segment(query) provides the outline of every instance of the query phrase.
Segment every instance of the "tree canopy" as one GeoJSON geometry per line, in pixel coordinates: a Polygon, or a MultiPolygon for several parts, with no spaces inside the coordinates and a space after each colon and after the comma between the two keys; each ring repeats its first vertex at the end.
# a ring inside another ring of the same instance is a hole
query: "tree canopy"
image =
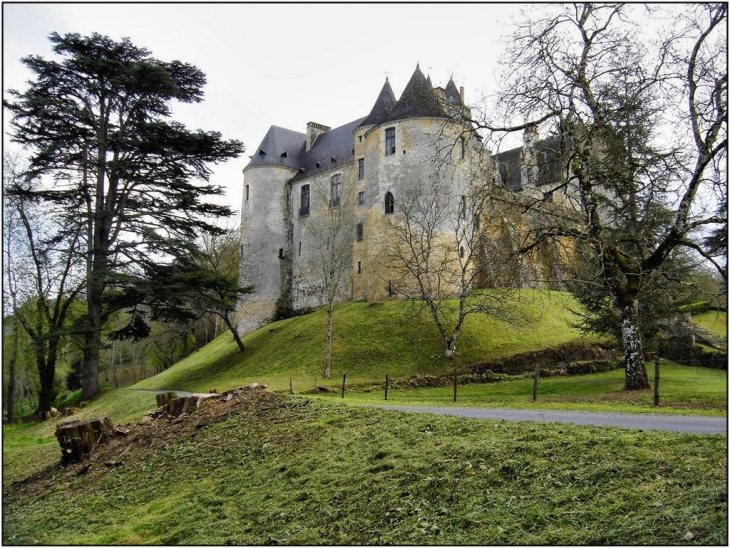
{"type": "Polygon", "coordinates": [[[200,233],[217,233],[216,219],[233,214],[229,207],[210,203],[206,199],[223,194],[221,187],[210,184],[210,164],[234,158],[244,151],[242,142],[222,139],[217,131],[190,130],[172,119],[171,102],[195,103],[202,101],[205,76],[197,67],[178,61],[163,62],[125,38],[118,42],[96,33],[89,36],[52,33],[49,38],[60,61],[31,56],[21,59],[35,76],[24,91],[10,90],[4,105],[12,114],[12,140],[31,149],[27,178],[44,177],[53,179],[53,184],[37,191],[39,197],[61,204],[83,227],[82,238],[86,259],[86,302],[83,398],[92,397],[98,390],[98,369],[102,327],[113,312],[139,303],[145,292],[135,289],[159,265],[189,252],[200,233]]]}
{"type": "Polygon", "coordinates": [[[646,288],[655,287],[655,278],[669,275],[668,267],[680,249],[691,249],[712,262],[726,279],[726,269],[716,255],[726,245],[720,235],[727,226],[727,31],[727,4],[685,4],[666,9],[633,4],[583,4],[546,6],[542,15],[520,21],[509,43],[499,109],[483,115],[476,125],[491,131],[493,136],[538,127],[557,143],[553,151],[557,168],[534,179],[539,183],[528,190],[534,198],[532,209],[550,209],[557,198],[563,203],[562,215],[547,215],[523,242],[523,252],[554,238],[570,238],[581,252],[590,254],[581,283],[602,288],[610,298],[621,328],[626,367],[626,389],[648,387],[638,313],[640,296],[646,288]],[[667,23],[651,38],[639,22],[638,10],[652,10],[647,16],[667,23]]]}

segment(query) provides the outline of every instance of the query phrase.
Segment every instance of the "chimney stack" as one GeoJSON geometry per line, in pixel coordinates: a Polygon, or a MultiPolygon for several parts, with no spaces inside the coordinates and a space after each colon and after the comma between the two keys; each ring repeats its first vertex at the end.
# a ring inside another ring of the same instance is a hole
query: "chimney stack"
{"type": "Polygon", "coordinates": [[[318,137],[320,135],[331,129],[330,127],[320,124],[313,122],[308,122],[307,125],[307,133],[306,146],[305,150],[309,151],[318,137]]]}

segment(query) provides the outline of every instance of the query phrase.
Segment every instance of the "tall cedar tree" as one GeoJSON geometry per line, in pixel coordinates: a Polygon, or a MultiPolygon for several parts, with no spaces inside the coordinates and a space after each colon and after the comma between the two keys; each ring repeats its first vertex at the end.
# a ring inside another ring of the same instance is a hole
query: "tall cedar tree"
{"type": "Polygon", "coordinates": [[[80,200],[84,207],[87,266],[87,284],[82,398],[89,398],[98,392],[98,375],[103,326],[113,312],[139,303],[147,292],[134,289],[159,263],[185,253],[200,233],[219,231],[210,221],[231,215],[230,208],[204,202],[207,197],[223,194],[220,187],[207,184],[211,172],[208,165],[237,157],[245,150],[241,141],[224,141],[218,132],[191,131],[171,119],[170,102],[196,103],[202,100],[205,75],[196,67],[177,61],[166,62],[153,58],[148,50],[136,47],[126,38],[119,42],[95,33],[90,36],[50,34],[54,52],[64,58],[60,62],[31,55],[21,60],[36,75],[25,92],[9,91],[12,99],[3,103],[13,114],[11,139],[32,149],[28,177],[51,176],[55,181],[54,187],[38,194],[73,209],[80,200]]]}
{"type": "MultiPolygon", "coordinates": [[[[507,127],[483,116],[476,124],[496,135],[541,126],[561,142],[556,149],[556,169],[528,196],[536,196],[530,210],[549,210],[554,197],[561,197],[563,216],[543,216],[543,223],[530,233],[522,248],[524,253],[550,239],[572,239],[577,249],[591,254],[583,284],[599,286],[609,297],[620,327],[626,367],[625,389],[648,388],[639,312],[641,299],[660,276],[667,276],[671,261],[682,248],[697,251],[726,274],[702,240],[706,230],[721,230],[727,227],[726,211],[704,205],[712,194],[721,206],[727,201],[726,161],[727,145],[727,4],[679,5],[658,44],[649,43],[632,10],[648,8],[621,4],[578,4],[548,6],[549,15],[520,22],[505,58],[506,75],[501,97],[502,119],[528,119],[525,124],[507,127]]],[[[587,305],[596,298],[599,294],[590,290],[587,305]]]]}

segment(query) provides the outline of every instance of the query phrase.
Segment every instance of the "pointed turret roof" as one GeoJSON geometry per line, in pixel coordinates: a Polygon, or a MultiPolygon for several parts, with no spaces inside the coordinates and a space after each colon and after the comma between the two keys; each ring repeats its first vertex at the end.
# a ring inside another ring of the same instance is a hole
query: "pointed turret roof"
{"type": "Polygon", "coordinates": [[[445,91],[445,100],[450,103],[455,105],[459,105],[463,104],[461,99],[461,95],[454,82],[452,77],[447,84],[445,91]]]}
{"type": "Polygon", "coordinates": [[[251,159],[247,167],[267,165],[265,166],[280,166],[295,169],[299,167],[299,159],[304,151],[306,140],[306,135],[302,133],[272,125],[259,146],[255,154],[250,157],[251,159]]]}
{"type": "Polygon", "coordinates": [[[361,126],[373,125],[377,125],[387,120],[390,114],[393,110],[397,102],[394,94],[387,77],[385,83],[370,113],[362,123],[361,126]]]}
{"type": "Polygon", "coordinates": [[[390,120],[418,117],[442,117],[445,115],[443,110],[440,106],[431,86],[417,64],[416,69],[409,82],[403,92],[389,119],[390,120]]]}

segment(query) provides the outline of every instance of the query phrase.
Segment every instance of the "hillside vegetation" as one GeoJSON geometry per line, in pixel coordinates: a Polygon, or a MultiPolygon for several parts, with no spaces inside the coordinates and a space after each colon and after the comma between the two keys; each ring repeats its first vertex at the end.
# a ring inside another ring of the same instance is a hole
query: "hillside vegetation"
{"type": "Polygon", "coordinates": [[[84,464],[51,467],[22,483],[4,486],[3,544],[341,544],[437,544],[441,545],[626,544],[676,545],[688,537],[703,545],[727,545],[727,437],[551,424],[511,423],[359,408],[254,390],[241,390],[229,400],[208,403],[187,418],[130,426],[130,433],[97,447],[87,472],[84,464]]]}
{"type": "Polygon", "coordinates": [[[522,290],[519,294],[520,323],[512,324],[482,315],[469,316],[457,341],[455,359],[448,362],[442,358],[441,340],[430,319],[403,302],[349,302],[338,305],[335,311],[332,358],[332,380],[326,383],[322,378],[326,316],[323,310],[307,315],[272,323],[245,337],[246,352],[239,352],[230,334],[224,334],[207,346],[158,375],[138,383],[132,388],[206,391],[212,387],[222,390],[254,382],[265,383],[274,389],[288,389],[290,377],[297,387],[311,388],[315,384],[334,387],[341,381],[343,373],[353,383],[381,380],[388,374],[393,378],[406,378],[416,375],[437,375],[461,367],[578,341],[595,342],[596,337],[585,337],[576,329],[568,327],[575,319],[567,307],[576,305],[569,295],[559,292],[522,290]]]}

